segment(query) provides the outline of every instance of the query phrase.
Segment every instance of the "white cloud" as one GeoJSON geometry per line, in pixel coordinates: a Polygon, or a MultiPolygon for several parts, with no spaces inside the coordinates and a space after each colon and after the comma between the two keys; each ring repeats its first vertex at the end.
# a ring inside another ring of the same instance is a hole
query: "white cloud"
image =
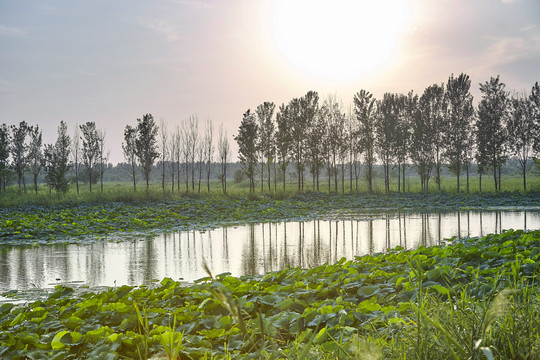
{"type": "Polygon", "coordinates": [[[177,25],[171,22],[164,20],[157,20],[145,17],[136,17],[134,19],[135,23],[147,29],[155,31],[165,36],[168,41],[175,41],[181,38],[180,31],[177,25]]]}
{"type": "Polygon", "coordinates": [[[530,25],[519,28],[519,31],[526,32],[534,29],[538,26],[533,24],[534,25],[530,25]]]}
{"type": "Polygon", "coordinates": [[[23,30],[19,28],[7,26],[2,24],[0,24],[0,36],[17,36],[27,34],[27,31],[23,30]]]}

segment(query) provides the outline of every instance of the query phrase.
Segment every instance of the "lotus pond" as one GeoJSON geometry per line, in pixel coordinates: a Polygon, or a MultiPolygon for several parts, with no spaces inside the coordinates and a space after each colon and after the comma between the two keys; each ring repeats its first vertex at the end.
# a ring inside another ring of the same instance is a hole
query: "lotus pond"
{"type": "Polygon", "coordinates": [[[492,359],[540,359],[540,294],[538,287],[540,244],[540,194],[482,194],[460,195],[442,193],[345,196],[314,194],[298,195],[286,200],[256,199],[185,199],[138,203],[94,203],[47,207],[30,205],[0,208],[0,282],[6,302],[0,306],[0,358],[21,359],[122,359],[126,358],[211,359],[255,358],[268,359],[351,359],[355,358],[390,359],[492,359]],[[34,289],[45,289],[35,301],[21,300],[20,294],[34,289]]]}
{"type": "Polygon", "coordinates": [[[122,241],[108,241],[104,240],[71,244],[59,244],[35,246],[0,245],[0,292],[12,290],[27,290],[51,288],[58,284],[96,287],[107,286],[138,285],[167,277],[190,282],[206,276],[203,261],[215,273],[229,272],[234,276],[257,275],[293,267],[313,267],[337,262],[342,258],[353,259],[357,256],[382,252],[397,246],[410,249],[426,246],[440,245],[445,239],[479,236],[512,228],[540,229],[540,211],[463,211],[446,213],[381,213],[377,214],[341,213],[329,216],[326,220],[316,220],[301,222],[260,223],[198,231],[194,230],[166,233],[152,237],[132,235],[122,241]]]}
{"type": "Polygon", "coordinates": [[[259,276],[232,277],[226,274],[207,277],[188,287],[167,277],[154,286],[123,286],[99,292],[76,293],[72,288],[59,285],[46,299],[23,305],[3,304],[0,308],[0,357],[14,359],[99,359],[142,358],[211,359],[255,358],[270,359],[351,359],[355,358],[390,359],[510,359],[536,359],[540,354],[540,295],[538,288],[540,249],[540,232],[507,231],[497,235],[457,240],[450,244],[410,250],[390,250],[386,254],[368,255],[308,269],[291,268],[259,276]]]}

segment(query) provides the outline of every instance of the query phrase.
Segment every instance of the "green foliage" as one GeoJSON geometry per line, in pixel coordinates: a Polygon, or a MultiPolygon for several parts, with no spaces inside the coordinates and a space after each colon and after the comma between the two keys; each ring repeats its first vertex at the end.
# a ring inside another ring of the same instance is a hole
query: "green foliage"
{"type": "Polygon", "coordinates": [[[258,276],[235,277],[225,274],[204,278],[187,287],[166,277],[156,286],[122,287],[101,292],[74,293],[70,288],[59,286],[45,299],[28,304],[2,304],[0,312],[0,358],[154,358],[163,352],[168,359],[198,358],[231,359],[239,358],[286,359],[352,359],[362,355],[372,359],[410,359],[497,358],[530,359],[540,356],[540,293],[538,289],[540,246],[540,231],[527,232],[510,230],[502,234],[456,241],[447,245],[408,251],[396,249],[384,254],[363,257],[308,269],[293,268],[258,276]]]}
{"type": "Polygon", "coordinates": [[[100,138],[98,132],[96,128],[95,122],[88,122],[79,126],[82,134],[81,138],[82,142],[82,157],[83,163],[89,179],[88,183],[90,192],[92,191],[92,186],[95,182],[94,176],[95,172],[95,168],[101,161],[100,156],[100,138]]]}
{"type": "MultiPolygon", "coordinates": [[[[49,188],[59,193],[66,193],[69,189],[69,180],[67,177],[67,173],[71,166],[69,160],[71,139],[67,134],[67,125],[62,120],[58,128],[58,135],[55,145],[46,145],[44,152],[44,157],[46,169],[46,174],[45,178],[49,188]]],[[[36,194],[37,192],[37,184],[36,186],[36,194]]]]}
{"type": "Polygon", "coordinates": [[[238,145],[238,155],[239,159],[242,164],[244,172],[250,180],[250,192],[253,191],[255,187],[254,182],[255,169],[257,161],[257,142],[258,126],[256,122],[256,116],[249,108],[244,114],[238,133],[234,138],[238,145]]]}
{"type": "Polygon", "coordinates": [[[137,119],[137,137],[135,140],[135,153],[137,157],[144,177],[146,181],[147,190],[149,186],[149,179],[154,161],[158,158],[159,154],[157,150],[157,138],[158,128],[154,121],[152,114],[145,114],[142,119],[137,119]]]}

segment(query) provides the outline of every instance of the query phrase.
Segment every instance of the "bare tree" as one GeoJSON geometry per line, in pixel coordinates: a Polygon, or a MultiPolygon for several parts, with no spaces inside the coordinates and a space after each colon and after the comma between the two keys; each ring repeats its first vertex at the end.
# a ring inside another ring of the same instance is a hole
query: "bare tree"
{"type": "Polygon", "coordinates": [[[161,174],[162,190],[165,191],[166,166],[167,161],[169,153],[168,145],[168,140],[167,125],[164,119],[162,118],[160,119],[159,134],[161,153],[161,174]]]}
{"type": "Polygon", "coordinates": [[[219,129],[218,148],[218,152],[220,160],[221,166],[221,176],[222,190],[225,195],[227,192],[227,165],[230,160],[230,146],[226,131],[223,127],[223,124],[221,124],[219,129]]]}
{"type": "Polygon", "coordinates": [[[192,157],[191,153],[192,151],[192,147],[190,143],[189,129],[188,128],[189,121],[185,120],[182,125],[181,138],[181,145],[183,160],[185,179],[186,193],[190,192],[189,191],[189,169],[190,161],[192,157]]]}
{"type": "Polygon", "coordinates": [[[197,115],[191,115],[188,119],[187,127],[185,135],[186,146],[190,147],[189,148],[190,162],[191,175],[192,187],[192,191],[196,190],[195,189],[195,161],[197,156],[199,144],[199,140],[198,127],[199,121],[197,115]]]}
{"type": "Polygon", "coordinates": [[[137,129],[127,125],[124,130],[124,141],[122,145],[124,156],[130,167],[133,183],[134,191],[136,191],[136,178],[137,162],[136,147],[137,129]]]}
{"type": "Polygon", "coordinates": [[[168,152],[170,156],[169,161],[169,174],[171,178],[171,192],[174,193],[175,183],[175,177],[177,173],[177,164],[176,159],[177,154],[181,154],[178,150],[179,142],[175,132],[174,134],[171,135],[170,141],[168,145],[168,152]]]}
{"type": "Polygon", "coordinates": [[[181,160],[183,148],[182,139],[183,139],[182,135],[182,131],[179,125],[177,125],[176,128],[174,136],[176,144],[176,150],[174,154],[176,164],[177,178],[177,191],[180,192],[181,172],[181,160]]]}
{"type": "Polygon", "coordinates": [[[198,193],[200,193],[201,188],[201,184],[204,167],[205,166],[204,151],[205,150],[203,141],[199,141],[196,150],[196,163],[195,161],[198,178],[198,193]]]}
{"type": "Polygon", "coordinates": [[[210,192],[210,179],[212,168],[212,164],[214,152],[213,139],[213,124],[209,117],[206,121],[205,136],[203,140],[204,154],[205,164],[206,173],[207,187],[208,192],[210,192]]]}
{"type": "Polygon", "coordinates": [[[102,193],[103,191],[103,178],[107,163],[109,158],[110,152],[105,153],[104,145],[105,141],[106,133],[103,129],[99,129],[101,130],[98,130],[99,152],[99,161],[100,183],[100,188],[102,193]]]}

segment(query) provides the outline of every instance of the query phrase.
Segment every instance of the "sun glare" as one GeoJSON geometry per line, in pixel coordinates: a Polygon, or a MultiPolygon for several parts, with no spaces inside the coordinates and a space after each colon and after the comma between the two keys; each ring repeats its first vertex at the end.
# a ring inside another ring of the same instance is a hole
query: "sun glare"
{"type": "Polygon", "coordinates": [[[352,80],[381,69],[391,60],[400,35],[407,27],[410,17],[410,3],[406,0],[277,0],[272,12],[271,29],[275,45],[284,58],[296,69],[310,76],[334,80],[352,80]]]}

